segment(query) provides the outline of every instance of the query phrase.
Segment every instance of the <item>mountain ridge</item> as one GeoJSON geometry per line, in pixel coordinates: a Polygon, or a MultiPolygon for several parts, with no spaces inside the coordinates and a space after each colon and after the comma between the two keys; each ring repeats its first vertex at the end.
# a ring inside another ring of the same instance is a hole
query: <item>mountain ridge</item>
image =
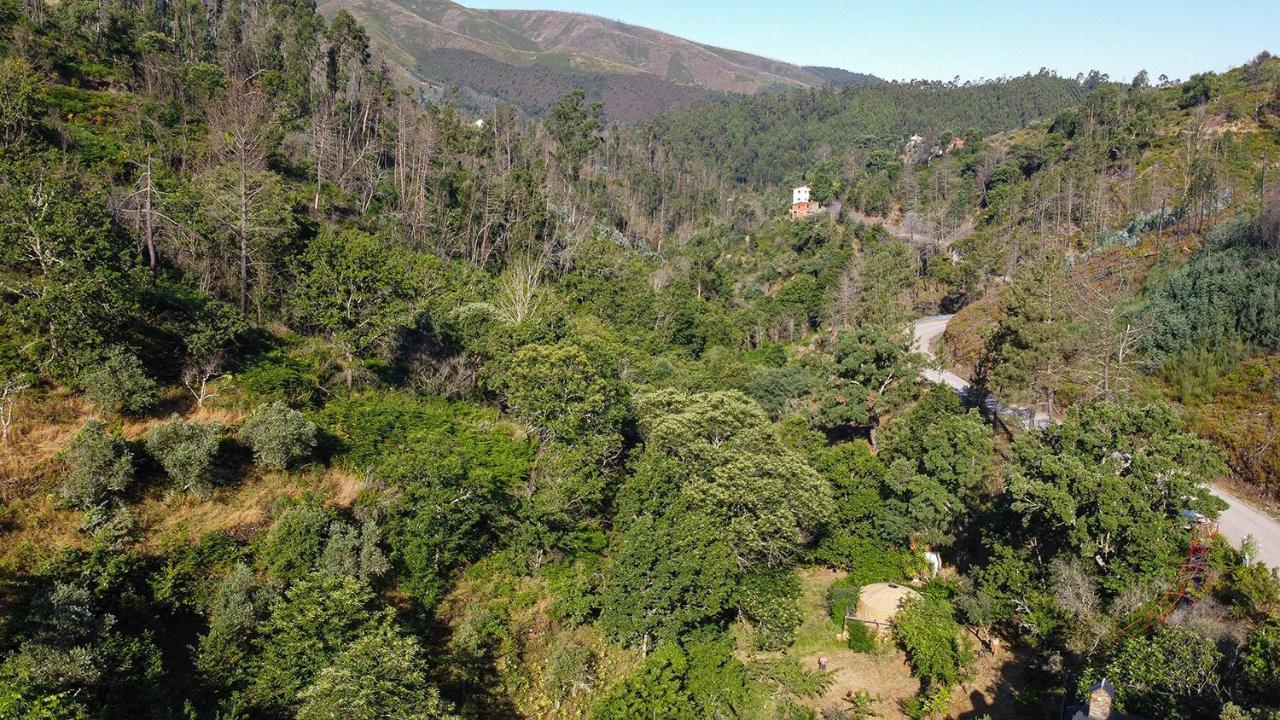
{"type": "Polygon", "coordinates": [[[700,43],[665,32],[590,14],[545,10],[477,10],[446,0],[325,0],[318,9],[329,17],[344,9],[358,19],[401,78],[431,93],[458,86],[466,103],[479,111],[505,100],[534,115],[545,111],[558,96],[578,87],[603,103],[610,120],[631,123],[720,94],[752,94],[777,90],[880,81],[873,76],[831,68],[805,67],[737,50],[700,43]]]}

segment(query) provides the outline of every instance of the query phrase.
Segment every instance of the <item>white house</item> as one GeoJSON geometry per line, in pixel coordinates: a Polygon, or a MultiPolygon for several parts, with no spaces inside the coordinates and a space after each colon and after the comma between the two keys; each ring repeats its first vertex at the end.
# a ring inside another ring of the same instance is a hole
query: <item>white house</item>
{"type": "Polygon", "coordinates": [[[808,186],[801,186],[793,189],[793,205],[801,204],[810,202],[810,198],[811,188],[808,186]]]}

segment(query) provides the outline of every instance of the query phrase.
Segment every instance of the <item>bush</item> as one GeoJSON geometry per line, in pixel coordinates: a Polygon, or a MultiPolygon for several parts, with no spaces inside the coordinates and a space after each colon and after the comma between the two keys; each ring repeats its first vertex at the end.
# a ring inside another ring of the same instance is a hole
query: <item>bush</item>
{"type": "Polygon", "coordinates": [[[148,451],[161,465],[172,482],[179,489],[200,495],[207,494],[212,483],[211,469],[222,438],[222,428],[215,424],[190,422],[174,414],[170,419],[157,426],[147,435],[145,443],[148,451]]]}
{"type": "Polygon", "coordinates": [[[124,440],[107,432],[105,423],[99,420],[89,420],[66,447],[61,456],[70,468],[59,490],[62,500],[69,506],[86,512],[85,526],[90,529],[101,525],[110,517],[113,506],[117,504],[134,480],[133,456],[124,440]]]}
{"type": "Polygon", "coordinates": [[[308,457],[315,448],[317,427],[300,412],[290,408],[280,400],[257,407],[246,420],[239,433],[240,439],[252,448],[256,463],[267,468],[283,470],[308,457]]]}
{"type": "Polygon", "coordinates": [[[111,347],[102,360],[82,373],[80,380],[86,398],[104,413],[140,414],[153,406],[159,400],[155,381],[147,376],[138,358],[128,351],[119,347],[111,347]]]}
{"type": "Polygon", "coordinates": [[[286,580],[298,580],[308,575],[316,568],[329,539],[329,530],[337,515],[317,498],[305,497],[285,505],[270,528],[256,539],[255,556],[271,575],[286,580]]]}
{"type": "Polygon", "coordinates": [[[865,624],[856,620],[848,622],[846,627],[847,645],[850,649],[860,653],[872,653],[877,649],[876,634],[865,624]]]}
{"type": "Polygon", "coordinates": [[[236,384],[242,392],[241,402],[246,403],[241,407],[252,407],[254,403],[266,401],[282,401],[291,406],[301,407],[310,405],[315,397],[318,383],[316,370],[280,349],[271,352],[236,375],[236,384]]]}
{"type": "Polygon", "coordinates": [[[1245,687],[1252,696],[1260,701],[1273,704],[1280,700],[1280,624],[1273,621],[1258,624],[1250,630],[1245,644],[1240,653],[1240,664],[1243,674],[1245,687]]]}
{"type": "Polygon", "coordinates": [[[896,636],[907,654],[914,675],[919,678],[925,690],[945,689],[961,681],[972,658],[970,650],[958,637],[961,629],[955,618],[953,606],[947,600],[925,596],[908,601],[895,619],[894,628],[896,636]]]}

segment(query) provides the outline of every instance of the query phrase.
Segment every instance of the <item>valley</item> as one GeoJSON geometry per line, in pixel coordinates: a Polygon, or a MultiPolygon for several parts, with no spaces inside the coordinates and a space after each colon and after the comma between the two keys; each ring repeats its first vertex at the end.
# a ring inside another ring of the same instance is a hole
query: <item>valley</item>
{"type": "MultiPolygon", "coordinates": [[[[816,40],[867,31],[843,5],[798,37],[824,65],[791,64],[601,17],[555,10],[481,10],[438,0],[235,0],[228,3],[0,0],[0,720],[521,720],[816,720],[1116,717],[1275,720],[1280,708],[1280,442],[1280,58],[1241,47],[1185,79],[1045,69],[982,80],[888,80],[841,68],[816,40]]],[[[1037,7],[995,21],[972,7],[983,22],[969,33],[1041,66],[1017,41],[1051,20],[1037,7]]],[[[960,21],[883,16],[918,53],[961,47],[960,21]]],[[[1072,48],[1118,65],[1076,16],[1052,19],[1072,48]]],[[[1161,63],[1177,43],[1145,25],[1124,29],[1161,63]]],[[[1209,27],[1237,19],[1215,9],[1193,21],[1209,27]]]]}

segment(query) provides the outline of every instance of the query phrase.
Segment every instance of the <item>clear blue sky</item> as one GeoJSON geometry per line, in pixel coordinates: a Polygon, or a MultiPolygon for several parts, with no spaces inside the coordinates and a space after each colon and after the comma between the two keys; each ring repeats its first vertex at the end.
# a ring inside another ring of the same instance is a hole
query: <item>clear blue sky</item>
{"type": "Polygon", "coordinates": [[[968,79],[1014,75],[1047,67],[1067,76],[1097,68],[1117,79],[1130,79],[1138,70],[1147,69],[1153,80],[1162,74],[1181,79],[1205,69],[1220,71],[1246,62],[1264,48],[1280,55],[1280,0],[1155,1],[1095,0],[990,0],[983,2],[812,0],[808,2],[749,0],[461,0],[469,7],[568,10],[586,12],[656,29],[705,43],[746,51],[798,64],[829,65],[894,79],[968,79]]]}

